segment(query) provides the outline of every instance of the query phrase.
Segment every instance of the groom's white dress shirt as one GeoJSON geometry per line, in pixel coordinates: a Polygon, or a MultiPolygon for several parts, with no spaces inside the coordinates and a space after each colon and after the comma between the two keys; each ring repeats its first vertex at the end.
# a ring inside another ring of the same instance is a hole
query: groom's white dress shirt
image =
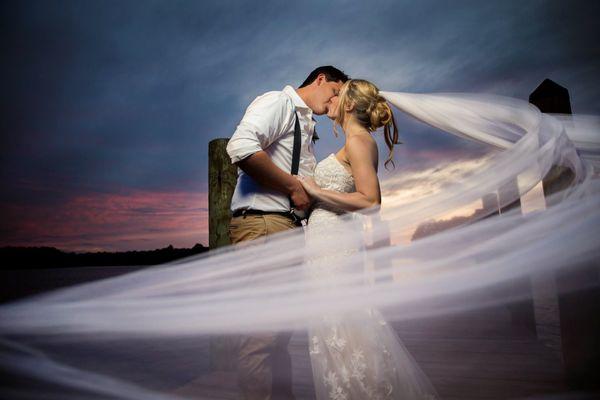
{"type": "MultiPolygon", "coordinates": [[[[315,123],[312,110],[308,107],[296,92],[294,88],[288,85],[281,91],[268,92],[258,97],[250,104],[236,130],[227,145],[227,151],[233,163],[237,162],[261,150],[265,151],[276,166],[289,173],[291,169],[294,135],[295,116],[294,111],[298,114],[302,134],[299,169],[299,175],[312,176],[316,163],[312,141],[315,123]]],[[[238,179],[231,203],[231,211],[236,211],[242,209],[252,209],[278,212],[291,210],[287,195],[260,185],[238,167],[238,179]]]]}

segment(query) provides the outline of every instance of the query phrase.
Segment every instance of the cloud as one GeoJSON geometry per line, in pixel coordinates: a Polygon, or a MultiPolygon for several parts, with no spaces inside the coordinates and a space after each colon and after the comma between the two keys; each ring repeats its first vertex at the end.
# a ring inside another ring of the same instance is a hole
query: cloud
{"type": "MultiPolygon", "coordinates": [[[[490,155],[480,157],[471,159],[463,159],[456,161],[439,163],[435,165],[431,165],[427,168],[404,172],[381,182],[382,198],[382,209],[384,212],[387,207],[397,207],[404,203],[412,202],[424,197],[434,195],[455,182],[463,181],[467,177],[477,171],[490,160],[490,155]]],[[[432,155],[424,154],[434,160],[438,159],[437,154],[432,155]]]]}
{"type": "MultiPolygon", "coordinates": [[[[251,2],[224,1],[212,2],[131,1],[87,3],[72,1],[25,1],[2,5],[0,26],[4,61],[0,67],[3,83],[0,176],[4,183],[0,199],[3,203],[53,207],[88,192],[117,194],[124,190],[148,192],[205,192],[207,188],[209,140],[231,135],[251,99],[265,91],[282,88],[287,83],[298,85],[315,66],[333,63],[354,77],[369,78],[385,90],[422,92],[443,91],[487,92],[525,98],[547,76],[570,89],[574,112],[599,113],[600,96],[597,90],[600,60],[594,34],[599,5],[588,2],[534,1],[479,2],[463,1],[444,4],[433,1],[382,1],[362,3],[344,1],[287,3],[275,1],[251,2]],[[48,185],[52,190],[37,190],[48,185]]],[[[486,147],[458,139],[399,116],[403,145],[396,150],[397,175],[444,161],[478,157],[490,151],[486,147]]],[[[342,141],[331,136],[331,124],[320,117],[317,155],[321,158],[340,147],[342,141]]],[[[381,150],[382,161],[388,156],[381,150]]]]}
{"type": "Polygon", "coordinates": [[[74,197],[63,204],[52,208],[40,205],[3,204],[2,210],[4,223],[0,239],[1,245],[26,246],[54,246],[66,250],[78,251],[87,250],[120,250],[161,248],[171,244],[177,247],[190,247],[197,243],[207,244],[208,232],[208,208],[207,194],[202,192],[164,192],[133,191],[119,194],[89,193],[74,197]]]}

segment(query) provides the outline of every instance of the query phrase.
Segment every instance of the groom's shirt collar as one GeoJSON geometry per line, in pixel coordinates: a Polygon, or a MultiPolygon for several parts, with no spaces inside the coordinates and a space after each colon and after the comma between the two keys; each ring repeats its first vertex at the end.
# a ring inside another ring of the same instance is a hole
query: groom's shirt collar
{"type": "Polygon", "coordinates": [[[308,120],[307,127],[308,131],[311,132],[311,140],[313,144],[320,138],[317,134],[315,129],[316,121],[313,116],[313,112],[311,108],[306,105],[306,104],[296,91],[291,85],[286,85],[282,91],[290,97],[294,106],[296,111],[300,113],[302,116],[306,116],[307,122],[308,120]]]}
{"type": "Polygon", "coordinates": [[[312,115],[312,110],[305,103],[292,86],[288,85],[284,87],[283,92],[285,92],[291,98],[294,105],[297,109],[303,109],[308,110],[312,115]]]}

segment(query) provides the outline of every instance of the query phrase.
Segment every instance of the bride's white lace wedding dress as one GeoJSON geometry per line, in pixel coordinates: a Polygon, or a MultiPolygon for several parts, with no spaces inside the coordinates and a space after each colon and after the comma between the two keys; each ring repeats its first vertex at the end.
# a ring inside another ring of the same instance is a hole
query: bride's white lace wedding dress
{"type": "MultiPolygon", "coordinates": [[[[392,329],[376,309],[367,308],[347,313],[321,316],[312,321],[309,331],[309,348],[317,400],[413,399],[437,399],[435,391],[392,329]]],[[[360,243],[348,243],[340,229],[348,229],[348,224],[342,224],[342,220],[351,217],[343,211],[322,203],[317,203],[308,221],[306,240],[309,250],[316,249],[307,261],[307,272],[314,287],[329,291],[335,289],[336,284],[348,268],[365,268],[361,265],[350,265],[344,262],[345,257],[359,248],[360,243]]],[[[326,189],[342,192],[354,192],[355,188],[353,177],[333,154],[332,154],[317,164],[314,177],[318,185],[326,189]]]]}

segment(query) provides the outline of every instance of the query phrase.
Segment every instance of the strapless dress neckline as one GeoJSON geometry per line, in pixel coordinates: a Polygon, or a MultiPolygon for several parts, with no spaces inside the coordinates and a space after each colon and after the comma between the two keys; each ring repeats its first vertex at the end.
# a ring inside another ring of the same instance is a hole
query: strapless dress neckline
{"type": "Polygon", "coordinates": [[[335,153],[331,153],[329,157],[333,158],[335,162],[347,176],[352,177],[352,175],[336,156],[335,153]]]}

